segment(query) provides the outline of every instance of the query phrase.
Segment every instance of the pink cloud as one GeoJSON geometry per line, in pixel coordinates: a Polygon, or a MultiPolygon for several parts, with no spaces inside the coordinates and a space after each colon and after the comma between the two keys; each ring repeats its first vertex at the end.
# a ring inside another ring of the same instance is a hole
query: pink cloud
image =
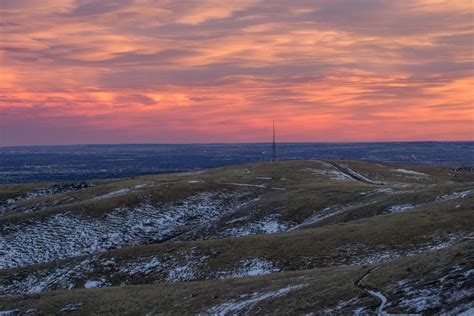
{"type": "Polygon", "coordinates": [[[474,117],[472,87],[472,19],[467,13],[470,1],[304,1],[240,1],[233,3],[211,0],[197,1],[162,1],[140,0],[109,3],[91,0],[61,0],[52,5],[45,2],[1,0],[0,5],[1,22],[0,35],[0,127],[8,136],[8,145],[64,143],[266,141],[268,136],[266,125],[273,119],[278,120],[283,141],[473,140],[474,117]]]}

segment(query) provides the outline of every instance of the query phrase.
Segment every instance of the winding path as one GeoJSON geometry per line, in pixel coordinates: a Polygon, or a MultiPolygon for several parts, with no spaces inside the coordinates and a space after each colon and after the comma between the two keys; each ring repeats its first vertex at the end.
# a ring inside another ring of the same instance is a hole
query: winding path
{"type": "Polygon", "coordinates": [[[386,314],[383,310],[387,304],[388,300],[383,293],[365,288],[362,284],[363,280],[367,278],[369,274],[379,269],[381,267],[375,267],[370,269],[359,278],[354,284],[360,289],[372,297],[379,301],[379,305],[377,308],[377,315],[386,315],[386,314]]]}

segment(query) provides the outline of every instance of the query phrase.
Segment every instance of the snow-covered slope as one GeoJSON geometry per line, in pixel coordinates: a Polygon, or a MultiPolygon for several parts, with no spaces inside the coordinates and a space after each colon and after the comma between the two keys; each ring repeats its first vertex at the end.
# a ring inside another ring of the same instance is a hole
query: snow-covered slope
{"type": "Polygon", "coordinates": [[[55,214],[37,219],[33,218],[26,221],[3,224],[0,239],[0,269],[18,267],[103,251],[128,246],[159,242],[176,236],[187,230],[194,229],[210,223],[226,213],[234,212],[248,204],[247,200],[243,195],[224,193],[202,193],[184,200],[178,203],[164,206],[156,206],[146,203],[131,208],[125,207],[114,209],[101,218],[92,218],[82,217],[72,213],[55,214]]]}

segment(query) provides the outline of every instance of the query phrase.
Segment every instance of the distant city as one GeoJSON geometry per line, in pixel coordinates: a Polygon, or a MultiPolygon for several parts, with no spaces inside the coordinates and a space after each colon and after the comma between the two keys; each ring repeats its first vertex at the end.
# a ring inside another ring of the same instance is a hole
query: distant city
{"type": "MultiPolygon", "coordinates": [[[[91,145],[53,146],[19,147],[0,147],[0,183],[18,183],[52,181],[74,181],[94,179],[116,178],[148,174],[185,171],[256,162],[269,162],[272,158],[272,144],[175,144],[91,145]]],[[[384,162],[442,165],[471,168],[474,164],[474,142],[402,142],[398,143],[281,143],[276,145],[276,155],[278,160],[319,159],[351,159],[384,162]]]]}

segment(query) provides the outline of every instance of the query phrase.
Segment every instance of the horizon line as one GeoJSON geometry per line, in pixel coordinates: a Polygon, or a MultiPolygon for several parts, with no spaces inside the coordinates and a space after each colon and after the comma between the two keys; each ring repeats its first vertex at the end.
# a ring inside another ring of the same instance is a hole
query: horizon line
{"type": "MultiPolygon", "coordinates": [[[[267,142],[202,142],[180,143],[104,143],[86,143],[64,144],[52,144],[30,145],[0,145],[0,148],[10,148],[33,147],[52,147],[85,146],[110,146],[133,145],[265,145],[272,145],[271,141],[267,142]]],[[[401,140],[399,141],[290,141],[276,142],[276,144],[369,144],[392,143],[469,143],[474,142],[474,140],[417,140],[415,141],[401,140]]]]}

